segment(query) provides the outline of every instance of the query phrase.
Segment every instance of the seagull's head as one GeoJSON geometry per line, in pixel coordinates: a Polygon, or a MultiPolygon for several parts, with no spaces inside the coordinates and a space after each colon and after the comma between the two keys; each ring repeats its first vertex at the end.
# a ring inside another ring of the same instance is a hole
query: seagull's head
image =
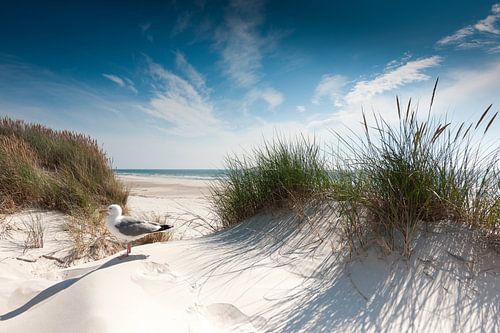
{"type": "Polygon", "coordinates": [[[122,210],[120,206],[116,204],[111,204],[113,205],[108,206],[106,210],[107,214],[111,217],[116,217],[121,216],[122,212],[122,210]]]}

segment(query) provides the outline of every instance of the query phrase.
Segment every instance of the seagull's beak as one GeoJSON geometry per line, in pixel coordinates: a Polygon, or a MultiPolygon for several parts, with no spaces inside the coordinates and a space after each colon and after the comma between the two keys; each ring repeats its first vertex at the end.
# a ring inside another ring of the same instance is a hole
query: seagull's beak
{"type": "Polygon", "coordinates": [[[107,212],[107,208],[101,208],[103,209],[99,209],[100,214],[101,213],[103,213],[107,212]]]}

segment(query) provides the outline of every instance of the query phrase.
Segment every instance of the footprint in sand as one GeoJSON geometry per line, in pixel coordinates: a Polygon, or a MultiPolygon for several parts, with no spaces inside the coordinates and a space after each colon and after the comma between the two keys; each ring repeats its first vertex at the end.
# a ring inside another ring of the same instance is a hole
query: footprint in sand
{"type": "Polygon", "coordinates": [[[178,276],[170,269],[168,264],[164,263],[164,264],[153,262],[144,262],[142,265],[142,269],[139,269],[137,273],[141,274],[144,276],[151,278],[159,278],[165,280],[165,279],[172,280],[176,280],[178,276]]]}
{"type": "MultiPolygon", "coordinates": [[[[197,323],[202,324],[200,328],[211,331],[225,333],[233,332],[238,333],[256,333],[261,331],[267,322],[266,319],[260,316],[248,316],[235,306],[233,304],[223,303],[214,303],[206,306],[196,305],[188,309],[188,312],[193,316],[197,316],[197,323]]],[[[196,333],[197,331],[196,327],[192,327],[196,333]]]]}
{"type": "Polygon", "coordinates": [[[167,288],[171,288],[176,284],[178,279],[178,275],[173,272],[166,263],[159,263],[150,261],[148,262],[143,262],[137,270],[130,276],[131,280],[139,285],[146,291],[150,293],[155,294],[167,288]]]}

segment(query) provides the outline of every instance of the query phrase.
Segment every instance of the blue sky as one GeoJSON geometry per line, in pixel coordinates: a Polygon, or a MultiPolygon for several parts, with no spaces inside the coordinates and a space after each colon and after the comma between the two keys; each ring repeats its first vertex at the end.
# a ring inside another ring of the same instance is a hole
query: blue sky
{"type": "MultiPolygon", "coordinates": [[[[358,129],[362,109],[379,111],[390,121],[395,119],[395,94],[405,101],[410,97],[426,110],[435,79],[439,76],[440,80],[434,111],[459,121],[474,121],[491,102],[496,113],[500,106],[500,3],[493,1],[200,1],[161,2],[90,2],[69,5],[65,2],[5,1],[0,12],[0,114],[44,124],[57,129],[69,129],[86,133],[96,138],[119,168],[213,168],[222,166],[224,156],[230,153],[240,153],[277,134],[291,136],[301,133],[327,143],[333,141],[332,130],[358,129]]],[[[500,133],[497,125],[490,134],[490,140],[497,140],[500,133]]]]}

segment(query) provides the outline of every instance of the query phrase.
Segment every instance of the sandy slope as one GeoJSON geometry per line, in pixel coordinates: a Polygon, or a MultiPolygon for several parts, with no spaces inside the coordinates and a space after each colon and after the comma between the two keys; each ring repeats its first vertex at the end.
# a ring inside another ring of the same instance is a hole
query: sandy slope
{"type": "Polygon", "coordinates": [[[133,256],[126,260],[113,257],[59,272],[59,280],[52,284],[23,281],[29,290],[13,289],[7,302],[0,305],[0,332],[139,332],[157,331],[178,332],[457,332],[498,332],[500,328],[500,277],[499,256],[474,242],[474,233],[459,228],[445,235],[439,226],[416,241],[415,253],[409,261],[397,255],[385,256],[373,248],[350,259],[344,255],[332,252],[332,241],[319,242],[317,235],[329,232],[327,222],[311,216],[314,225],[299,219],[293,214],[276,212],[259,216],[230,230],[195,239],[134,247],[133,256]]]}
{"type": "Polygon", "coordinates": [[[154,331],[181,332],[489,332],[500,332],[500,256],[478,243],[475,233],[465,229],[442,224],[420,235],[412,258],[407,260],[395,254],[384,256],[375,246],[350,258],[346,253],[339,253],[331,218],[324,219],[318,211],[308,211],[306,218],[287,212],[277,212],[264,214],[232,229],[192,239],[210,230],[188,220],[187,211],[209,220],[209,212],[206,200],[207,188],[204,181],[129,176],[122,179],[131,190],[129,206],[133,214],[156,212],[169,215],[169,221],[177,226],[176,241],[135,247],[132,256],[126,259],[113,256],[103,260],[61,270],[55,261],[42,255],[57,255],[64,238],[60,228],[65,219],[63,215],[50,212],[41,213],[48,229],[44,249],[23,250],[23,235],[19,225],[39,212],[25,212],[8,218],[14,229],[10,238],[0,239],[0,332],[143,332],[154,331]]]}

